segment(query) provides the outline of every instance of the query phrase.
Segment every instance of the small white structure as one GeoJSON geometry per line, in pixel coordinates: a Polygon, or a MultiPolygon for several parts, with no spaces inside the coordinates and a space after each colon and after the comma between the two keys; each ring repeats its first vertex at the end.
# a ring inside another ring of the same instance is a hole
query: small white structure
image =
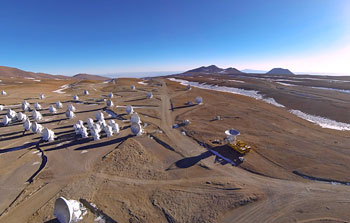
{"type": "Polygon", "coordinates": [[[198,96],[197,96],[195,100],[196,103],[198,104],[202,104],[203,102],[203,101],[202,97],[198,96]]]}
{"type": "Polygon", "coordinates": [[[88,118],[86,122],[90,130],[93,128],[94,121],[92,120],[94,119],[88,118]]]}
{"type": "Polygon", "coordinates": [[[42,120],[42,116],[40,112],[35,110],[33,110],[32,114],[33,120],[34,118],[37,122],[38,121],[42,120]]]}
{"type": "Polygon", "coordinates": [[[2,105],[0,105],[0,110],[1,112],[4,108],[4,106],[2,105]]]}
{"type": "Polygon", "coordinates": [[[120,126],[116,123],[115,122],[114,120],[109,120],[108,123],[109,126],[111,126],[114,133],[114,134],[118,134],[120,130],[119,127],[120,126]]]}
{"type": "Polygon", "coordinates": [[[189,125],[190,123],[190,121],[186,119],[184,122],[184,125],[189,125]]]}
{"type": "Polygon", "coordinates": [[[7,95],[7,91],[6,93],[3,89],[1,92],[1,95],[7,95]]]}
{"type": "Polygon", "coordinates": [[[81,125],[80,125],[76,123],[76,124],[73,125],[74,130],[76,134],[76,135],[80,134],[81,125]]]}
{"type": "Polygon", "coordinates": [[[37,101],[34,105],[34,108],[37,110],[41,110],[42,108],[42,107],[37,101]]]}
{"type": "Polygon", "coordinates": [[[104,130],[107,135],[107,137],[109,137],[113,136],[113,132],[114,134],[112,127],[108,125],[107,124],[104,128],[104,130]]]}
{"type": "Polygon", "coordinates": [[[74,200],[67,200],[63,197],[59,197],[55,202],[54,209],[54,215],[60,223],[70,223],[77,222],[84,219],[83,218],[83,217],[87,212],[86,208],[78,201],[74,200]]]}
{"type": "Polygon", "coordinates": [[[42,132],[42,138],[44,141],[48,141],[50,142],[54,141],[55,135],[53,131],[47,128],[44,128],[42,132]]]}
{"type": "Polygon", "coordinates": [[[97,121],[97,122],[101,127],[101,129],[104,129],[107,125],[105,120],[104,119],[102,120],[97,121]]]}
{"type": "Polygon", "coordinates": [[[68,109],[66,111],[66,117],[70,119],[73,119],[75,116],[74,112],[72,110],[68,109]]]}
{"type": "Polygon", "coordinates": [[[77,101],[78,99],[79,101],[79,98],[76,94],[75,96],[74,94],[73,99],[77,101]]]}
{"type": "Polygon", "coordinates": [[[141,135],[143,131],[141,125],[137,123],[133,123],[131,126],[131,133],[136,136],[137,136],[141,135]]]}
{"type": "Polygon", "coordinates": [[[153,96],[152,92],[148,92],[146,97],[148,98],[146,99],[150,99],[154,97],[153,96]]]}
{"type": "Polygon", "coordinates": [[[58,109],[62,109],[63,108],[63,104],[59,101],[57,101],[56,104],[56,108],[58,109]]]}
{"type": "Polygon", "coordinates": [[[82,125],[80,129],[80,134],[82,137],[83,138],[87,138],[88,136],[87,128],[86,127],[82,125]]]}
{"type": "Polygon", "coordinates": [[[108,92],[108,97],[111,98],[115,97],[114,96],[112,92],[110,92],[109,94],[108,92]]]}
{"type": "Polygon", "coordinates": [[[5,125],[5,126],[9,124],[11,121],[11,120],[6,114],[3,119],[3,125],[5,125]]]}
{"type": "Polygon", "coordinates": [[[16,118],[16,114],[17,114],[14,110],[10,109],[8,109],[7,112],[7,116],[11,119],[15,119],[16,118]]]}
{"type": "Polygon", "coordinates": [[[50,105],[49,108],[49,112],[52,113],[56,113],[57,112],[56,108],[52,105],[50,105]]]}
{"type": "Polygon", "coordinates": [[[24,121],[24,129],[25,131],[29,131],[30,130],[32,125],[29,119],[26,119],[25,123],[24,121]]]}
{"type": "Polygon", "coordinates": [[[21,112],[18,112],[17,115],[17,119],[21,121],[26,121],[27,119],[27,115],[21,112]]]}
{"type": "Polygon", "coordinates": [[[28,111],[30,108],[30,104],[25,100],[23,101],[21,106],[23,111],[28,111]]]}
{"type": "Polygon", "coordinates": [[[141,122],[140,118],[137,113],[134,113],[131,117],[130,121],[132,125],[133,124],[135,123],[139,124],[141,123],[141,122]]]}
{"type": "Polygon", "coordinates": [[[108,107],[110,107],[114,106],[114,104],[109,98],[106,103],[108,107]]]}
{"type": "Polygon", "coordinates": [[[100,133],[102,129],[101,130],[101,126],[97,123],[94,123],[93,126],[92,130],[98,133],[100,133]]]}
{"type": "Polygon", "coordinates": [[[100,131],[99,133],[98,129],[93,129],[91,132],[92,135],[94,139],[94,141],[100,140],[100,133],[99,135],[100,131]]]}
{"type": "Polygon", "coordinates": [[[128,114],[132,114],[134,111],[132,106],[130,105],[126,106],[126,109],[125,109],[127,113],[128,114]]]}
{"type": "Polygon", "coordinates": [[[227,141],[225,142],[231,143],[235,145],[236,143],[236,138],[239,134],[240,136],[240,131],[233,129],[229,129],[225,131],[226,136],[227,135],[225,139],[227,141]]]}
{"type": "Polygon", "coordinates": [[[131,90],[135,90],[136,89],[135,85],[131,85],[131,90]]]}
{"type": "Polygon", "coordinates": [[[186,87],[187,90],[191,90],[191,85],[189,83],[186,87]]]}
{"type": "Polygon", "coordinates": [[[71,104],[68,105],[68,110],[72,111],[73,112],[77,111],[76,110],[76,108],[71,104]]]}
{"type": "Polygon", "coordinates": [[[34,121],[31,127],[33,133],[37,133],[37,134],[42,132],[43,128],[43,126],[42,125],[37,123],[37,122],[34,121]]]}
{"type": "Polygon", "coordinates": [[[40,94],[40,98],[41,100],[45,99],[45,95],[44,94],[40,94]]]}
{"type": "Polygon", "coordinates": [[[84,95],[89,95],[89,91],[88,90],[84,90],[84,95]]]}
{"type": "Polygon", "coordinates": [[[98,121],[100,121],[104,120],[104,114],[100,111],[96,112],[96,115],[95,116],[98,121]]]}

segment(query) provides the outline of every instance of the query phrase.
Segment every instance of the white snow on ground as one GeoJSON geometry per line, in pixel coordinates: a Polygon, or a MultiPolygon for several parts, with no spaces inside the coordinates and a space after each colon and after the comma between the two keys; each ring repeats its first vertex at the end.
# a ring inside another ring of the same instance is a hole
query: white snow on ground
{"type": "Polygon", "coordinates": [[[350,94],[350,90],[338,89],[332,88],[318,87],[312,87],[310,88],[325,90],[336,91],[337,92],[346,93],[350,94]]]}
{"type": "Polygon", "coordinates": [[[280,85],[289,86],[298,86],[296,85],[287,83],[279,82],[274,82],[280,84],[280,85]]]}
{"type": "Polygon", "coordinates": [[[61,86],[61,88],[52,92],[56,93],[63,94],[66,92],[62,91],[66,89],[70,87],[69,86],[68,84],[61,86]]]}
{"type": "Polygon", "coordinates": [[[141,81],[136,83],[143,85],[148,85],[148,83],[143,82],[145,81],[141,81]]]}
{"type": "Polygon", "coordinates": [[[37,165],[41,163],[37,161],[38,162],[35,162],[31,165],[37,165]]]}
{"type": "Polygon", "coordinates": [[[291,113],[299,117],[308,121],[316,124],[324,128],[339,130],[344,131],[350,131],[350,124],[339,122],[333,120],[318,116],[316,116],[304,113],[298,110],[290,110],[291,113]]]}
{"type": "Polygon", "coordinates": [[[28,77],[24,77],[25,79],[34,80],[36,78],[28,77]]]}
{"type": "Polygon", "coordinates": [[[42,80],[37,79],[39,80],[34,80],[32,81],[40,82],[42,80]]]}
{"type": "MultiPolygon", "coordinates": [[[[203,89],[213,90],[230,93],[242,95],[254,98],[257,100],[260,100],[278,107],[286,107],[278,103],[272,98],[264,98],[258,91],[252,90],[246,90],[237,88],[220,86],[214,86],[205,84],[201,84],[197,82],[192,82],[184,80],[172,78],[168,78],[169,80],[174,81],[186,86],[189,84],[192,86],[197,87],[203,89]]],[[[303,119],[316,124],[323,128],[325,128],[343,131],[350,131],[350,124],[346,123],[338,122],[333,120],[318,116],[311,115],[298,110],[292,109],[288,111],[302,119],[303,119]]]]}
{"type": "Polygon", "coordinates": [[[240,83],[245,83],[245,81],[237,80],[229,80],[227,81],[240,83]]]}

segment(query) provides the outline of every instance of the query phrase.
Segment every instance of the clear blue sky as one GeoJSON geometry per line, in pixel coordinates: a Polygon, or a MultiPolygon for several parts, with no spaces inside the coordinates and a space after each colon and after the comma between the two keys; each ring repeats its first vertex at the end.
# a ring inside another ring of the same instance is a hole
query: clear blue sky
{"type": "Polygon", "coordinates": [[[117,1],[107,0],[2,0],[0,6],[0,65],[16,67],[26,70],[70,75],[81,72],[103,74],[108,73],[150,71],[180,71],[203,65],[216,64],[223,67],[232,66],[241,69],[270,69],[274,67],[286,67],[296,71],[335,72],[350,73],[349,61],[350,39],[350,0],[246,0],[242,1],[224,0],[124,0],[117,1]]]}

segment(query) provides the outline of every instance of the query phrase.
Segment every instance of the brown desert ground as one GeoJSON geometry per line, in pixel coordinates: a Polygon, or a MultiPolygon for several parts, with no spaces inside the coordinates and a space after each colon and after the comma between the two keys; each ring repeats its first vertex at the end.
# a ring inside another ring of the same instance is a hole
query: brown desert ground
{"type": "MultiPolygon", "coordinates": [[[[105,214],[104,219],[89,211],[81,222],[130,222],[134,223],[165,222],[216,222],[220,223],[241,222],[350,222],[350,132],[324,128],[291,114],[288,109],[300,110],[309,114],[322,116],[339,122],[350,123],[350,94],[328,91],[310,86],[345,89],[345,82],[326,82],[319,80],[300,80],[297,86],[289,86],[276,83],[280,77],[257,77],[210,75],[205,76],[195,75],[190,77],[177,77],[189,81],[254,90],[274,99],[286,107],[278,107],[260,100],[241,95],[197,88],[186,90],[186,86],[162,77],[148,79],[120,78],[114,81],[88,80],[25,79],[3,78],[0,87],[9,94],[0,96],[0,103],[17,111],[21,111],[21,101],[26,100],[32,105],[38,101],[42,106],[43,120],[39,123],[55,132],[55,142],[43,142],[40,134],[24,132],[23,123],[16,122],[0,127],[0,222],[9,223],[27,222],[32,223],[44,222],[49,223],[58,222],[53,215],[54,203],[57,198],[62,196],[68,199],[85,200],[94,204],[105,214]],[[103,111],[107,120],[113,119],[120,127],[120,133],[111,137],[103,135],[98,142],[91,137],[84,139],[74,133],[73,125],[79,120],[95,119],[96,111],[103,111]],[[238,138],[251,145],[252,150],[244,156],[244,162],[239,162],[240,155],[224,143],[225,129],[236,128],[242,133],[238,138]],[[140,136],[131,135],[129,117],[124,110],[126,105],[132,105],[141,118],[144,133],[140,136]],[[64,104],[64,109],[58,109],[57,114],[50,114],[47,107],[59,100],[64,104]],[[77,109],[75,119],[66,119],[65,112],[71,102],[77,109]],[[113,92],[114,107],[105,107],[108,92],[113,92]],[[193,102],[197,96],[203,97],[203,104],[185,105],[189,101],[193,102]],[[191,123],[182,127],[181,123],[187,118],[191,123]],[[221,157],[231,159],[237,165],[232,165],[221,157]],[[153,98],[147,99],[146,92],[153,92],[153,98]],[[40,92],[47,97],[43,100],[38,99],[40,92]],[[73,95],[79,95],[79,101],[73,101],[73,95]],[[82,94],[86,88],[91,95],[82,94]],[[173,128],[173,124],[180,124],[180,128],[173,128]],[[135,84],[135,91],[129,88],[135,84]],[[221,155],[217,157],[211,150],[221,155]]],[[[297,83],[286,77],[282,83],[297,83]]],[[[7,114],[5,109],[0,112],[2,118],[7,114]]],[[[25,112],[30,118],[32,113],[25,112]]]]}

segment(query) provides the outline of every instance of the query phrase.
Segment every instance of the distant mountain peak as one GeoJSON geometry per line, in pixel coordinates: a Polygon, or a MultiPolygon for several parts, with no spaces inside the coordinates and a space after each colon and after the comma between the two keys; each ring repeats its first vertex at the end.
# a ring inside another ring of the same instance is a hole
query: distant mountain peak
{"type": "Polygon", "coordinates": [[[294,73],[292,73],[289,69],[279,68],[273,68],[273,69],[266,73],[267,74],[282,75],[294,75],[294,73]]]}
{"type": "Polygon", "coordinates": [[[75,75],[72,77],[76,79],[87,80],[99,80],[103,81],[105,80],[109,80],[110,78],[97,75],[82,73],[80,73],[75,75]]]}
{"type": "Polygon", "coordinates": [[[212,65],[208,66],[202,66],[198,68],[193,69],[185,72],[186,73],[208,73],[225,74],[238,74],[242,73],[242,72],[235,68],[231,67],[225,69],[217,67],[216,65],[212,65]]]}

